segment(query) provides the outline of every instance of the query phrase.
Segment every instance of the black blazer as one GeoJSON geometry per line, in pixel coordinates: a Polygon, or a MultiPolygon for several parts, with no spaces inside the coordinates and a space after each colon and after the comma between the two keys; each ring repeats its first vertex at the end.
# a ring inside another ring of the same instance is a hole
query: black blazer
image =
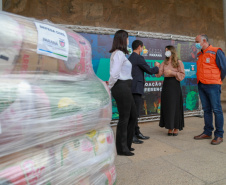
{"type": "Polygon", "coordinates": [[[159,72],[159,68],[157,67],[150,68],[150,67],[146,62],[143,56],[136,54],[138,53],[133,52],[130,56],[129,58],[128,58],[132,65],[132,75],[133,79],[132,84],[132,93],[137,94],[144,94],[144,85],[145,81],[144,76],[144,72],[145,72],[152,75],[152,74],[156,74],[159,72]]]}

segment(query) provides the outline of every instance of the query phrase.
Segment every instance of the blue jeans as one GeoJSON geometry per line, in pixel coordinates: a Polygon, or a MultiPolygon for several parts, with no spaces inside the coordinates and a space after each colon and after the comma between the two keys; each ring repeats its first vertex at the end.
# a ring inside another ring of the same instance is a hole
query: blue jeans
{"type": "Polygon", "coordinates": [[[200,81],[198,85],[199,94],[204,112],[204,123],[205,121],[204,131],[203,133],[210,136],[212,135],[212,131],[214,130],[213,123],[213,114],[214,112],[215,120],[215,127],[216,129],[214,133],[215,137],[219,137],[223,138],[223,134],[224,132],[223,128],[224,122],[223,113],[221,105],[220,97],[221,93],[221,85],[215,84],[202,84],[200,81]]]}

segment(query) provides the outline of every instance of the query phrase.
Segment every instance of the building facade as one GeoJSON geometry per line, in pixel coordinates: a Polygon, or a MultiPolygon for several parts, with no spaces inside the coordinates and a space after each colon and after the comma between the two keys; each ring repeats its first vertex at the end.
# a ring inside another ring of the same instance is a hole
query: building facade
{"type": "MultiPolygon", "coordinates": [[[[223,0],[207,0],[203,1],[191,0],[140,0],[38,0],[2,0],[2,9],[5,11],[29,17],[40,19],[47,19],[57,24],[78,25],[100,27],[113,28],[161,33],[181,35],[194,37],[203,32],[209,36],[210,43],[214,46],[221,47],[226,53],[226,48],[224,22],[224,13],[223,0]]],[[[222,87],[222,100],[226,100],[226,82],[222,87]]]]}

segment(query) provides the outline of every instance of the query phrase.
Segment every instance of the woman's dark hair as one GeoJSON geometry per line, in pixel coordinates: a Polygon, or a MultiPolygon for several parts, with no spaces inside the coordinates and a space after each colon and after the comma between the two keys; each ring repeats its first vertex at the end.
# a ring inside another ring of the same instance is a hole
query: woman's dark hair
{"type": "Polygon", "coordinates": [[[119,30],[115,33],[114,37],[111,50],[109,52],[111,53],[118,49],[119,50],[120,50],[126,54],[129,54],[129,51],[127,49],[127,44],[128,32],[127,32],[124,30],[119,30]]]}

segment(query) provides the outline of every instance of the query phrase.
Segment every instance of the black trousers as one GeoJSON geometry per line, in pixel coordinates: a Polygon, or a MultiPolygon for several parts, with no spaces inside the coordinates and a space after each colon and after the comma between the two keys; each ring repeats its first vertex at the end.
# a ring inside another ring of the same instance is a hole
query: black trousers
{"type": "Polygon", "coordinates": [[[134,131],[134,129],[137,119],[137,114],[136,107],[131,91],[131,80],[118,80],[115,84],[111,89],[112,95],[116,101],[117,106],[119,114],[119,119],[116,131],[116,146],[117,152],[129,152],[130,147],[131,148],[134,131]]]}
{"type": "MultiPolygon", "coordinates": [[[[140,94],[133,94],[133,97],[135,102],[137,114],[138,118],[140,117],[140,112],[142,99],[142,95],[140,94]]],[[[133,134],[137,135],[140,134],[140,129],[138,125],[138,119],[137,120],[135,126],[135,133],[133,134]]]]}

